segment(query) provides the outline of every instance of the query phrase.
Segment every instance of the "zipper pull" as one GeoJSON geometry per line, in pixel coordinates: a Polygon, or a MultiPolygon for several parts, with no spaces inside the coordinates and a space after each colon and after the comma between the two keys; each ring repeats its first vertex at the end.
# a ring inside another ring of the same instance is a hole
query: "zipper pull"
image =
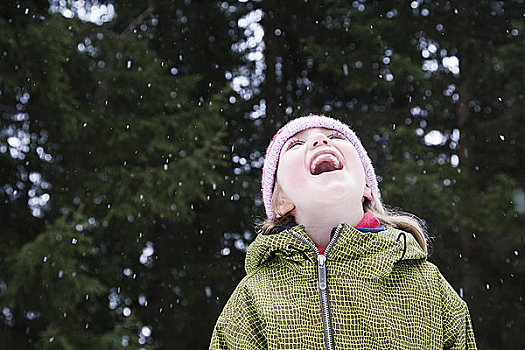
{"type": "Polygon", "coordinates": [[[326,274],[326,259],[325,255],[321,254],[320,253],[317,257],[318,263],[318,288],[321,290],[326,290],[327,285],[326,274]]]}

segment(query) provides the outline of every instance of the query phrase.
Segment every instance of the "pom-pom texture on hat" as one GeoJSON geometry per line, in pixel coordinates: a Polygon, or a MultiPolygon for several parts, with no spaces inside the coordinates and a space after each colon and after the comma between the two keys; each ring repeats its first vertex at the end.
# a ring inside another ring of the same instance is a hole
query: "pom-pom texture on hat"
{"type": "Polygon", "coordinates": [[[273,138],[267,149],[264,163],[262,179],[262,195],[267,217],[272,220],[276,218],[276,214],[272,206],[272,199],[275,181],[275,176],[282,147],[290,137],[304,130],[312,128],[324,128],[338,131],[342,134],[350,141],[357,151],[363,165],[367,184],[371,189],[375,198],[380,199],[380,194],[374,169],[371,161],[360,141],[355,133],[345,124],[335,119],[321,115],[315,115],[311,115],[297,118],[290,121],[279,130],[273,138]]]}

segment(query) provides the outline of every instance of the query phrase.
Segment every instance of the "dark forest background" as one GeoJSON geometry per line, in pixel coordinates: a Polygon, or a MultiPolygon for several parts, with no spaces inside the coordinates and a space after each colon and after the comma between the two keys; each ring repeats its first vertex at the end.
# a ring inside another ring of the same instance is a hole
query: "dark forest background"
{"type": "Polygon", "coordinates": [[[523,0],[495,1],[240,0],[216,1],[176,0],[59,0],[2,0],[0,10],[0,349],[207,349],[213,325],[229,295],[244,274],[243,261],[247,245],[254,239],[254,223],[264,217],[259,194],[264,151],[275,130],[289,119],[312,112],[334,116],[354,127],[374,161],[384,201],[424,218],[434,246],[430,257],[469,305],[479,349],[516,349],[524,346],[525,248],[525,141],[525,5],[523,0]]]}

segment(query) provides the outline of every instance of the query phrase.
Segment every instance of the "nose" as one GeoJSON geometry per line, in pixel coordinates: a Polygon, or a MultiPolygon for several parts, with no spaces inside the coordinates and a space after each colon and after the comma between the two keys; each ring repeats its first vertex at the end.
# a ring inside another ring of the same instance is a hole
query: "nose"
{"type": "Polygon", "coordinates": [[[317,133],[313,135],[312,136],[310,142],[310,148],[315,148],[319,146],[326,145],[328,145],[330,141],[324,133],[317,133]]]}

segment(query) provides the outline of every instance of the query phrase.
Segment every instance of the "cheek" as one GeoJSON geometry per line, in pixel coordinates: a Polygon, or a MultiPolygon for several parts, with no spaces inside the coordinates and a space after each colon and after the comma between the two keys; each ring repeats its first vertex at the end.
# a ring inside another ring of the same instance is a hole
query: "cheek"
{"type": "Polygon", "coordinates": [[[358,154],[354,147],[351,146],[346,149],[345,156],[346,160],[351,168],[356,174],[356,176],[362,176],[364,180],[364,169],[358,154]]]}
{"type": "Polygon", "coordinates": [[[304,160],[298,157],[291,157],[287,158],[282,160],[284,160],[279,166],[277,170],[277,179],[282,188],[284,192],[289,192],[289,190],[294,190],[302,188],[306,185],[306,183],[308,176],[305,171],[304,160]]]}

